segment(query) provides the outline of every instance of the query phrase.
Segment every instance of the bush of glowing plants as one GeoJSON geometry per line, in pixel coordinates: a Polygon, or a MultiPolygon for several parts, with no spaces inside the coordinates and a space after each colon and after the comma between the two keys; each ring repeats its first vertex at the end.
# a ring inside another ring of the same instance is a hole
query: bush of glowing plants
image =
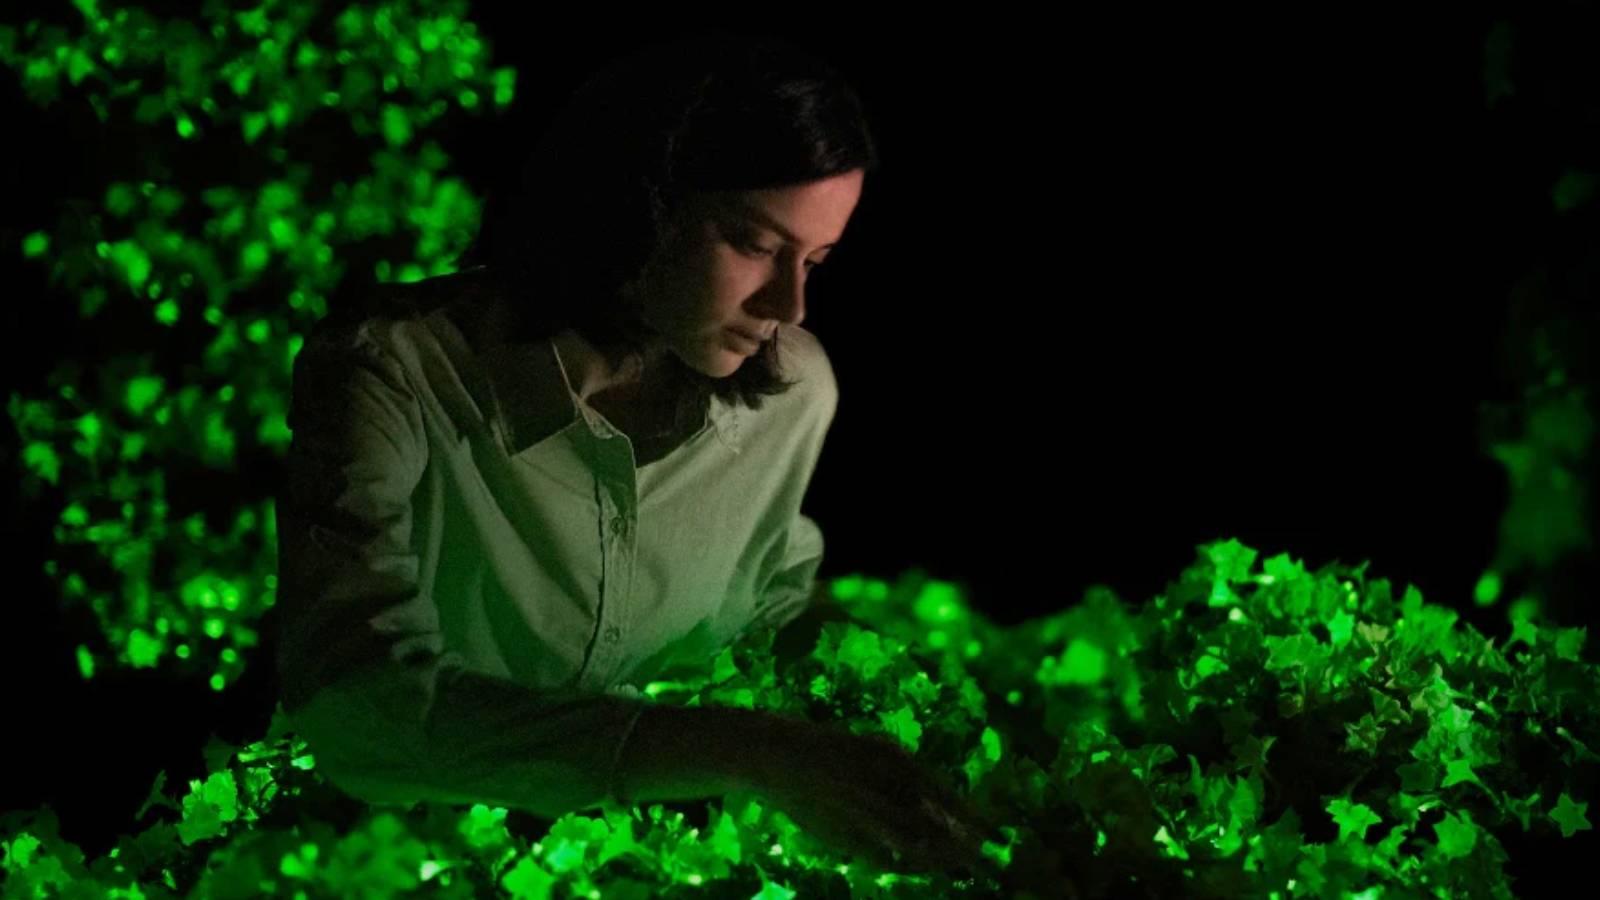
{"type": "Polygon", "coordinates": [[[212,740],[209,777],[170,787],[159,777],[139,815],[144,827],[93,861],[61,838],[48,808],[0,818],[6,897],[374,897],[413,892],[460,897],[795,897],[995,896],[1384,897],[1514,896],[1500,836],[1516,830],[1553,843],[1590,828],[1585,803],[1596,774],[1596,667],[1581,658],[1585,632],[1519,619],[1503,648],[1419,594],[1337,562],[1314,572],[1284,554],[1265,559],[1234,540],[1202,546],[1195,562],[1153,600],[1134,606],[1097,587],[1074,609],[1005,629],[970,610],[955,587],[911,572],[894,585],[860,578],[835,580],[832,593],[855,621],[828,621],[807,654],[773,653],[775,633],[766,630],[726,649],[699,674],[646,687],[653,702],[754,707],[891,737],[966,794],[1000,831],[970,876],[889,872],[834,854],[755,796],[577,811],[530,832],[508,809],[428,804],[384,809],[354,801],[320,779],[313,757],[278,717],[261,741],[242,748],[212,740]]]}

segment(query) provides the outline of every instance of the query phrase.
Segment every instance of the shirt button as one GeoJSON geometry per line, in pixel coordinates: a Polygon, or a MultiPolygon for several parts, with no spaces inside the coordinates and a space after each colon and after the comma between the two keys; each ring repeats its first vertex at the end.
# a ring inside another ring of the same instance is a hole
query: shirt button
{"type": "Polygon", "coordinates": [[[620,515],[613,518],[611,525],[613,535],[619,537],[623,536],[627,530],[627,521],[625,517],[620,515]]]}
{"type": "Polygon", "coordinates": [[[620,628],[616,626],[609,626],[605,632],[605,639],[607,642],[614,643],[620,638],[620,628]]]}

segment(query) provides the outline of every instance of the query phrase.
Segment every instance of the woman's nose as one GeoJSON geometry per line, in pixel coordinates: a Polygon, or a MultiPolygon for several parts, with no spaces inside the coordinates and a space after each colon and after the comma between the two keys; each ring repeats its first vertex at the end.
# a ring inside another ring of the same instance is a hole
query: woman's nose
{"type": "Polygon", "coordinates": [[[774,277],[767,287],[765,294],[766,307],[763,312],[765,317],[775,319],[797,327],[803,322],[805,315],[805,278],[803,271],[795,270],[782,273],[774,277]]]}

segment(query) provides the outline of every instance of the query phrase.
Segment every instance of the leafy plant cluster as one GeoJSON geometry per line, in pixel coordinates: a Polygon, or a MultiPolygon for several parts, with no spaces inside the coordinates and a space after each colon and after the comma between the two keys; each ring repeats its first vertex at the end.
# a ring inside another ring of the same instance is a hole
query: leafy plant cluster
{"type": "Polygon", "coordinates": [[[1596,771],[1596,666],[1582,657],[1586,632],[1520,620],[1503,648],[1408,586],[1397,598],[1389,582],[1337,562],[1312,572],[1284,554],[1268,558],[1232,540],[1202,546],[1195,563],[1147,604],[1127,605],[1101,587],[1061,614],[1002,629],[970,609],[954,586],[909,572],[895,585],[859,577],[832,582],[833,594],[854,620],[824,624],[810,652],[785,655],[773,631],[747,635],[702,668],[646,686],[653,702],[761,708],[891,737],[962,790],[999,826],[980,873],[969,879],[887,872],[836,856],[754,795],[625,809],[610,805],[569,814],[539,829],[513,828],[515,810],[421,804],[404,811],[360,805],[322,781],[305,746],[277,718],[264,740],[241,749],[212,740],[209,775],[170,795],[159,777],[138,817],[157,820],[93,862],[62,838],[48,809],[0,819],[6,897],[387,896],[414,890],[462,897],[854,896],[1512,897],[1501,837],[1517,829],[1553,845],[1584,829],[1596,771]]]}
{"type": "Polygon", "coordinates": [[[21,255],[46,270],[50,286],[76,314],[74,346],[37,387],[11,393],[5,405],[19,437],[21,493],[53,529],[54,550],[43,566],[63,605],[90,610],[101,631],[75,649],[83,678],[102,666],[166,669],[207,680],[218,692],[240,679],[249,649],[259,644],[259,620],[276,599],[275,513],[266,477],[288,446],[287,404],[293,360],[355,260],[372,259],[377,281],[414,281],[448,271],[477,228],[481,204],[430,132],[446,129],[453,117],[502,111],[513,99],[516,71],[489,64],[489,45],[466,15],[466,0],[406,0],[334,6],[266,0],[252,7],[207,0],[197,18],[160,19],[135,6],[73,0],[74,28],[39,20],[0,25],[0,60],[38,106],[86,104],[126,151],[107,155],[99,196],[72,198],[22,239],[21,255]],[[109,348],[89,362],[82,347],[109,348]]]}

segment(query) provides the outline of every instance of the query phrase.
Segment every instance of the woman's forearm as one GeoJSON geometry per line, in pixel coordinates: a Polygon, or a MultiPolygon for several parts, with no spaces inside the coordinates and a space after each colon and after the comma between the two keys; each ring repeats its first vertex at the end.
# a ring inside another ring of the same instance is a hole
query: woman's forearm
{"type": "Polygon", "coordinates": [[[756,787],[761,782],[785,733],[800,727],[800,723],[762,711],[731,707],[691,707],[651,705],[640,717],[619,758],[612,790],[623,803],[700,799],[756,787]]]}

